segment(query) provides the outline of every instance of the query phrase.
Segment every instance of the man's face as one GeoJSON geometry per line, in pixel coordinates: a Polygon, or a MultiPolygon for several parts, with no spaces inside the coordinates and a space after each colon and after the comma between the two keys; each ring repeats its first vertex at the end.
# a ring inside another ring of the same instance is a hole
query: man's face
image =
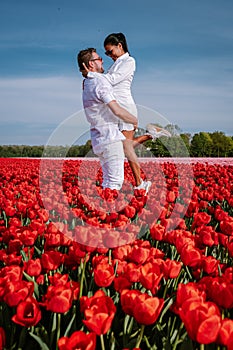
{"type": "Polygon", "coordinates": [[[103,63],[103,59],[95,52],[92,53],[92,58],[89,62],[89,69],[94,72],[104,73],[102,72],[104,72],[103,63]]]}

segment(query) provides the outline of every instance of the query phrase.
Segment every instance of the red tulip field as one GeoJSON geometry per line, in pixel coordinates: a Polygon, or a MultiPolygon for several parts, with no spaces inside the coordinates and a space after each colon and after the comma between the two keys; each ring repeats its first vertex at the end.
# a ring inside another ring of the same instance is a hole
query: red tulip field
{"type": "Polygon", "coordinates": [[[0,350],[105,350],[149,349],[157,350],[233,350],[233,164],[230,159],[223,162],[195,159],[187,161],[147,159],[141,163],[142,177],[153,181],[148,195],[142,190],[133,191],[134,181],[129,165],[125,162],[125,181],[120,192],[101,189],[102,173],[97,159],[46,159],[1,158],[0,166],[0,350]]]}

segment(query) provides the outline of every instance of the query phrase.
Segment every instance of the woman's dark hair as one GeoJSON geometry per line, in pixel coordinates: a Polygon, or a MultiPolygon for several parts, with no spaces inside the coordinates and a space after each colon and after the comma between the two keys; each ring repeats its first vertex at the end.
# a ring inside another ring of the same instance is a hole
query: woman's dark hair
{"type": "Polygon", "coordinates": [[[112,33],[105,38],[104,42],[104,46],[108,45],[107,44],[115,45],[117,46],[120,42],[122,45],[122,47],[125,53],[128,52],[128,47],[126,39],[123,33],[112,33]]]}

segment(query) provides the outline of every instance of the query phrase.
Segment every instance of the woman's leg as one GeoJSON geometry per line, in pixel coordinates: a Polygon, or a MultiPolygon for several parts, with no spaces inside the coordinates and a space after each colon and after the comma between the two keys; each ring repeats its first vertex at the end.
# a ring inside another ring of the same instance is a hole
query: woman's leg
{"type": "Polygon", "coordinates": [[[136,185],[137,186],[139,186],[141,183],[142,182],[140,169],[140,164],[139,164],[137,156],[134,149],[134,142],[136,146],[137,142],[134,141],[134,130],[126,131],[128,130],[123,130],[122,132],[123,134],[126,138],[123,142],[124,149],[125,155],[128,160],[130,166],[132,170],[136,185]]]}
{"type": "Polygon", "coordinates": [[[138,136],[133,138],[133,147],[135,147],[139,144],[145,143],[144,142],[152,139],[153,137],[149,134],[143,134],[145,135],[138,136]]]}
{"type": "Polygon", "coordinates": [[[137,145],[137,144],[141,144],[146,141],[149,140],[154,140],[160,137],[161,136],[171,137],[171,133],[167,130],[157,126],[156,124],[151,124],[147,124],[147,126],[148,131],[146,134],[136,137],[133,138],[134,142],[134,147],[138,146],[137,145]]]}

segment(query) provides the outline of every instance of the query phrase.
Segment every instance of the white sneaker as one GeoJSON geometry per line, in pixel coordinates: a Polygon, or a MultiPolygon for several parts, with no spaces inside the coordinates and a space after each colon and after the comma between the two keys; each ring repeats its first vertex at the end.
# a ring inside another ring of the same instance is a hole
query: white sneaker
{"type": "Polygon", "coordinates": [[[170,132],[165,129],[159,127],[154,124],[150,124],[152,123],[148,124],[147,123],[146,128],[147,130],[152,137],[153,139],[154,140],[162,136],[169,137],[171,137],[172,136],[170,132]]]}
{"type": "Polygon", "coordinates": [[[142,189],[146,191],[146,195],[147,194],[152,184],[151,181],[142,181],[140,185],[139,186],[135,186],[134,189],[135,190],[140,190],[142,189]]]}

